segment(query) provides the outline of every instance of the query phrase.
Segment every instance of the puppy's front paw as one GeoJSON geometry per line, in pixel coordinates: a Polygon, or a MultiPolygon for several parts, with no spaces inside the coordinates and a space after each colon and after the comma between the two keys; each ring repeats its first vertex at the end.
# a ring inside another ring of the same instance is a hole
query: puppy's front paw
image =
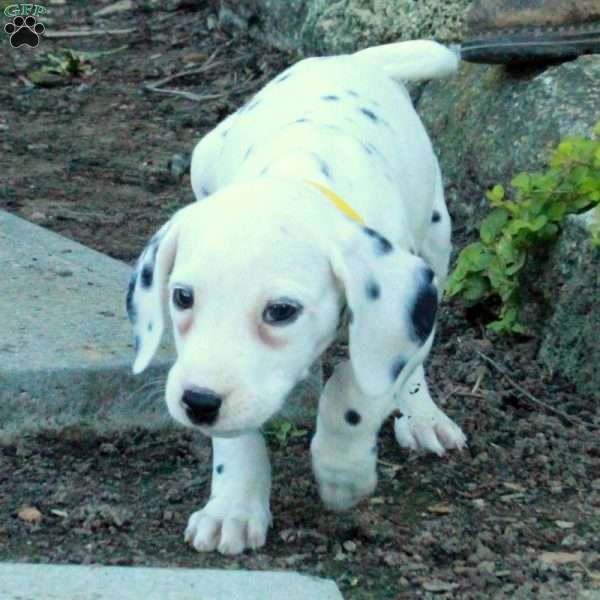
{"type": "Polygon", "coordinates": [[[241,500],[235,500],[224,495],[210,499],[203,509],[195,512],[190,516],[184,535],[185,541],[191,544],[197,551],[204,552],[216,550],[222,554],[232,555],[242,553],[246,548],[253,549],[261,548],[265,543],[268,529],[271,522],[271,517],[268,502],[246,497],[241,500]]]}
{"type": "Polygon", "coordinates": [[[456,449],[462,450],[466,445],[466,437],[460,428],[440,410],[436,408],[433,411],[417,415],[405,415],[395,419],[394,428],[396,439],[400,446],[414,450],[425,450],[433,452],[442,457],[447,450],[456,449]]]}
{"type": "Polygon", "coordinates": [[[325,505],[330,509],[337,512],[350,509],[364,498],[372,494],[377,484],[376,463],[377,456],[374,448],[365,450],[363,456],[358,456],[354,453],[348,453],[332,451],[315,436],[311,444],[313,470],[319,486],[319,494],[325,505]]]}

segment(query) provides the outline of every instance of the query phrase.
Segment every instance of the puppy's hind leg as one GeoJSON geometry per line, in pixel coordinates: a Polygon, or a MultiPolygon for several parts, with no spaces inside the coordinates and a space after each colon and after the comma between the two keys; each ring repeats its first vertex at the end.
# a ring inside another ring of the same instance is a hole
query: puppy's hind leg
{"type": "Polygon", "coordinates": [[[425,379],[423,366],[421,364],[409,378],[401,390],[394,395],[396,405],[403,415],[395,419],[394,428],[396,438],[400,446],[415,450],[421,449],[433,452],[441,456],[449,449],[463,449],[466,444],[466,438],[461,429],[435,405],[431,397],[425,379]]]}

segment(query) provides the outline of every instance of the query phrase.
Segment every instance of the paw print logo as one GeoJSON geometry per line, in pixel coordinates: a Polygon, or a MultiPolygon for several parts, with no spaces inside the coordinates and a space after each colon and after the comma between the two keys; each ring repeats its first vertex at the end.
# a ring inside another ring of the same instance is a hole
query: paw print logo
{"type": "Polygon", "coordinates": [[[44,32],[45,28],[42,23],[37,23],[36,18],[30,15],[26,18],[19,16],[15,17],[12,23],[7,23],[4,28],[5,32],[10,35],[10,43],[12,47],[17,48],[23,45],[27,45],[33,48],[37,47],[39,43],[39,36],[44,32]]]}

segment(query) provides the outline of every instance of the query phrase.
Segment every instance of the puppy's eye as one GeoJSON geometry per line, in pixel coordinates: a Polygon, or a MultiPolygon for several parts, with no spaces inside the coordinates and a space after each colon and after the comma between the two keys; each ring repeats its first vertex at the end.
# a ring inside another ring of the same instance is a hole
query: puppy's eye
{"type": "Polygon", "coordinates": [[[302,311],[302,306],[297,302],[292,300],[282,299],[268,304],[264,311],[262,317],[264,322],[271,325],[286,325],[294,322],[302,311]]]}
{"type": "Polygon", "coordinates": [[[175,307],[181,310],[185,310],[190,309],[193,305],[194,301],[194,297],[193,292],[191,288],[181,287],[175,287],[172,293],[172,297],[173,303],[175,307]]]}

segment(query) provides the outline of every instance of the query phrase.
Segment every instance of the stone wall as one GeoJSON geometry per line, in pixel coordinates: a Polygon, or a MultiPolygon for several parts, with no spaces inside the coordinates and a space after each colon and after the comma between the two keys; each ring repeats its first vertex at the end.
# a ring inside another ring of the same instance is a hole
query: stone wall
{"type": "Polygon", "coordinates": [[[331,54],[349,52],[372,45],[405,39],[432,38],[442,42],[455,43],[461,40],[466,9],[472,0],[241,0],[221,0],[221,21],[243,23],[260,22],[261,32],[277,47],[298,51],[304,55],[331,54]]]}
{"type": "MultiPolygon", "coordinates": [[[[440,158],[449,207],[454,220],[458,248],[474,238],[481,220],[488,210],[485,192],[498,182],[506,186],[520,171],[540,169],[545,165],[551,150],[564,136],[578,134],[589,135],[600,116],[600,54],[560,64],[531,67],[514,67],[462,64],[457,77],[413,87],[411,92],[440,158]]],[[[372,45],[408,39],[430,38],[447,43],[459,43],[464,35],[464,21],[470,0],[222,0],[220,21],[245,27],[258,22],[261,31],[274,45],[294,51],[298,56],[322,55],[349,52],[372,45]]],[[[600,349],[596,339],[600,326],[600,259],[589,243],[589,235],[580,218],[572,217],[547,265],[539,265],[540,279],[532,284],[540,289],[529,290],[531,297],[543,297],[549,304],[540,311],[545,315],[540,331],[542,341],[539,358],[551,371],[558,372],[587,393],[597,393],[600,388],[600,349]]]]}

